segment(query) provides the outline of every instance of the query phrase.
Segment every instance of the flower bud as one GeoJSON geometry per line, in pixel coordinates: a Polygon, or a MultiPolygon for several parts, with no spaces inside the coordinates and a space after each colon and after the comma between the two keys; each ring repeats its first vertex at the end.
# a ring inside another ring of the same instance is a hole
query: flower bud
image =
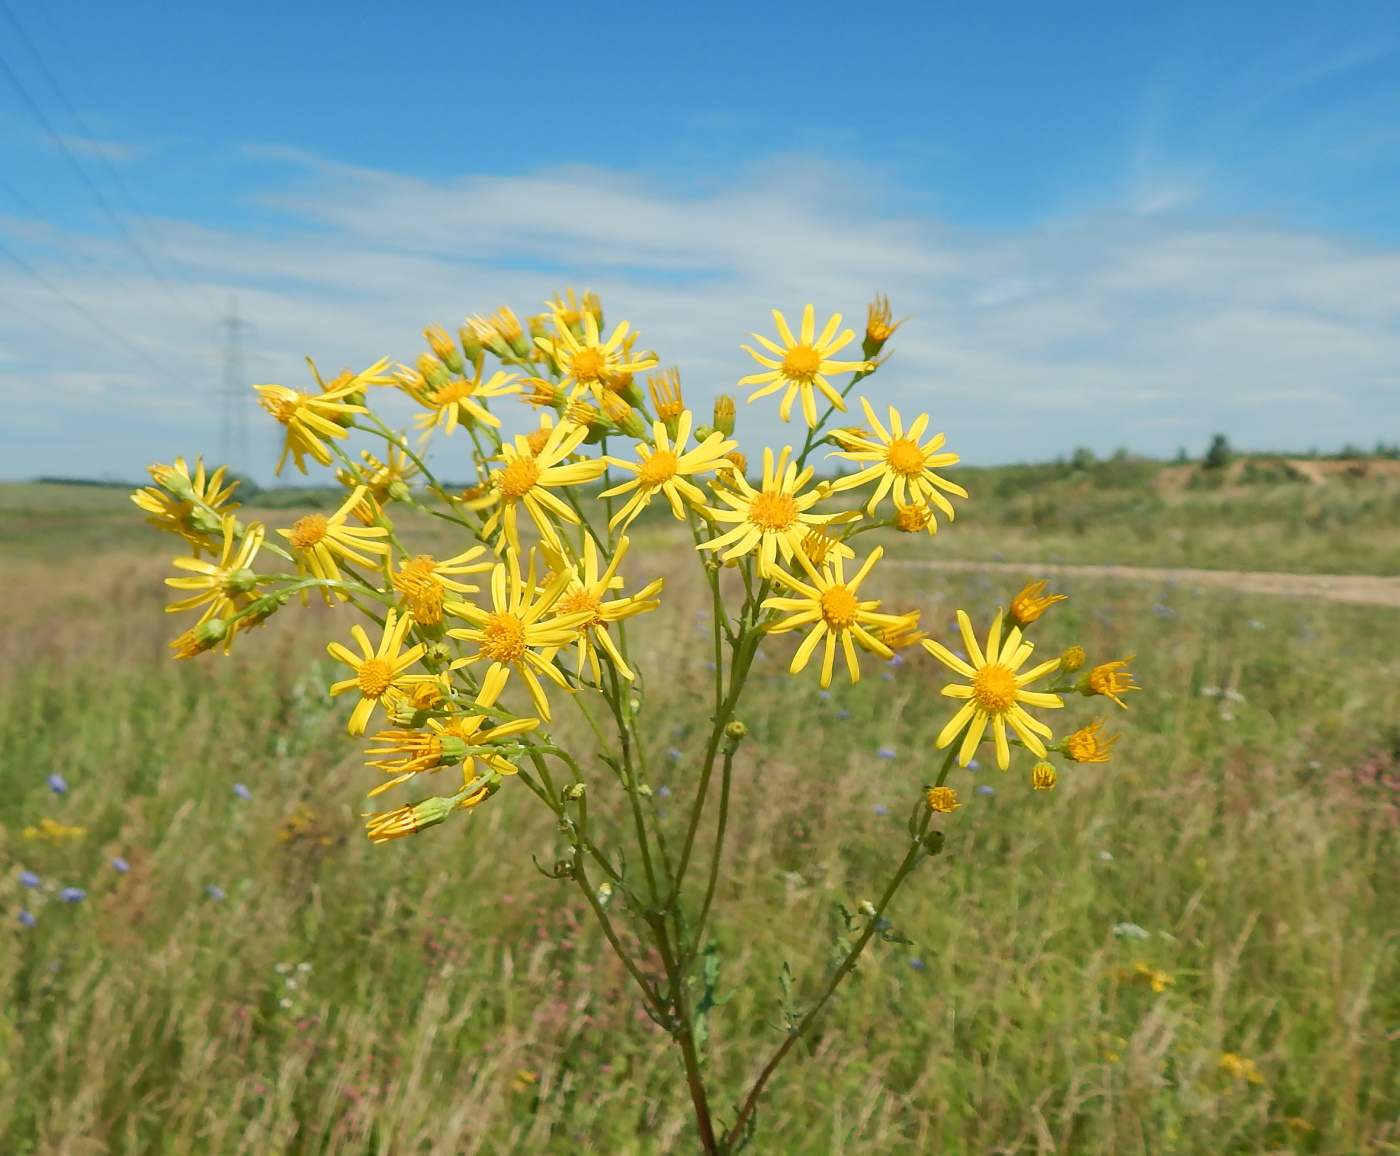
{"type": "Polygon", "coordinates": [[[1082,668],[1086,659],[1086,654],[1083,648],[1078,646],[1070,646],[1062,655],[1060,659],[1061,670],[1072,673],[1082,668]]]}
{"type": "Polygon", "coordinates": [[[175,497],[185,501],[193,500],[195,493],[189,477],[179,469],[159,463],[156,463],[147,468],[157,484],[175,497]]]}
{"type": "Polygon", "coordinates": [[[391,501],[408,502],[411,498],[411,488],[401,479],[395,479],[389,483],[385,490],[385,494],[391,501]]]}
{"type": "Polygon", "coordinates": [[[480,362],[483,352],[483,345],[479,335],[470,323],[464,323],[458,330],[459,339],[467,363],[475,365],[480,362]]]}
{"type": "Polygon", "coordinates": [[[875,917],[877,909],[874,904],[867,900],[863,900],[858,905],[858,911],[863,915],[870,917],[875,917]]]}
{"type": "Polygon", "coordinates": [[[439,326],[434,325],[424,329],[424,337],[434,354],[452,374],[462,374],[464,367],[462,357],[456,345],[446,331],[439,326]]]}
{"type": "Polygon", "coordinates": [[[585,794],[585,785],[579,781],[568,786],[564,792],[564,799],[571,801],[576,801],[582,799],[585,794]]]}
{"type": "Polygon", "coordinates": [[[727,438],[733,435],[735,426],[735,403],[733,397],[728,395],[721,395],[715,400],[713,415],[713,427],[727,438]]]}
{"type": "Polygon", "coordinates": [[[1055,787],[1057,780],[1057,773],[1053,765],[1048,762],[1043,761],[1036,764],[1032,771],[1032,785],[1034,790],[1049,790],[1055,787]]]}
{"type": "Polygon", "coordinates": [[[741,721],[737,720],[733,720],[725,727],[725,735],[732,740],[741,740],[747,735],[747,726],[741,721]]]}
{"type": "Polygon", "coordinates": [[[708,425],[702,425],[693,431],[694,440],[698,443],[702,443],[716,432],[714,428],[708,425]]]}
{"type": "Polygon", "coordinates": [[[438,797],[431,797],[416,804],[406,805],[389,812],[362,815],[370,821],[366,825],[368,835],[374,843],[381,843],[414,834],[445,821],[452,808],[451,801],[438,797]]]}
{"type": "Polygon", "coordinates": [[[417,367],[419,372],[431,388],[437,389],[447,384],[451,376],[446,366],[434,357],[426,353],[420,355],[417,361],[417,367]]]}

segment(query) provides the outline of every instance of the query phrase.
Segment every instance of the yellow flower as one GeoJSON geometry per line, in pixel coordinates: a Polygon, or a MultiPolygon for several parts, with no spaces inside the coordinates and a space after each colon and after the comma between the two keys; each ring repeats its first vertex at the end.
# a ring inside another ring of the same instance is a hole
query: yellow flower
{"type": "Polygon", "coordinates": [[[407,694],[414,684],[432,676],[403,676],[401,672],[417,661],[427,648],[421,643],[400,654],[400,648],[414,620],[408,615],[400,616],[391,608],[385,620],[383,637],[377,650],[373,649],[364,628],[357,623],[350,630],[362,653],[358,656],[338,642],[330,642],[326,648],[331,656],[355,670],[355,678],[335,683],[330,688],[330,695],[336,696],[350,690],[358,690],[362,697],[349,718],[348,729],[352,737],[363,734],[374,707],[387,697],[407,694]]]}
{"type": "Polygon", "coordinates": [[[504,689],[513,666],[519,673],[539,715],[548,722],[552,719],[548,701],[536,674],[542,674],[566,690],[570,689],[562,673],[536,650],[554,652],[574,641],[576,628],[591,616],[585,611],[542,621],[555,605],[571,580],[568,572],[557,574],[545,588],[537,587],[535,557],[532,550],[527,575],[522,579],[518,550],[507,548],[505,562],[496,564],[491,575],[492,611],[464,602],[449,603],[445,609],[478,625],[474,629],[450,629],[449,636],[476,643],[477,653],[451,663],[453,670],[484,660],[489,661],[476,702],[481,707],[493,706],[504,689]]]}
{"type": "Polygon", "coordinates": [[[705,507],[703,512],[714,521],[736,524],[733,529],[696,548],[718,550],[728,547],[725,560],[734,559],[757,549],[761,571],[765,573],[779,555],[787,562],[800,549],[804,537],[813,526],[825,526],[853,515],[808,514],[807,510],[826,494],[824,486],[802,493],[802,489],[811,479],[815,470],[809,466],[799,474],[795,463],[790,461],[791,447],[785,447],[775,464],[772,448],[765,448],[763,476],[760,489],[754,489],[736,469],[726,480],[726,487],[717,490],[717,497],[733,508],[729,510],[705,507]]]}
{"type": "MultiPolygon", "coordinates": [[[[222,550],[217,564],[193,558],[174,558],[175,567],[194,572],[190,577],[166,578],[165,584],[176,589],[196,591],[191,595],[166,606],[167,613],[183,611],[208,603],[205,618],[229,618],[250,602],[259,580],[250,567],[264,540],[265,528],[261,523],[249,524],[240,544],[234,538],[235,518],[230,514],[224,517],[222,550]]],[[[263,578],[264,583],[273,579],[263,578]]]]}
{"type": "Polygon", "coordinates": [[[1167,986],[1174,984],[1174,978],[1164,970],[1152,967],[1144,961],[1139,960],[1134,962],[1133,969],[1128,978],[1139,979],[1148,984],[1153,992],[1158,993],[1164,992],[1167,986]]]}
{"type": "Polygon", "coordinates": [[[438,385],[431,384],[422,374],[402,365],[396,378],[402,389],[429,412],[415,416],[414,423],[426,439],[435,427],[441,426],[447,435],[451,435],[460,423],[465,429],[479,423],[495,428],[501,427],[501,420],[482,405],[481,400],[518,393],[519,387],[516,374],[498,371],[483,383],[482,376],[484,371],[479,368],[473,377],[458,376],[438,385]]]}
{"type": "Polygon", "coordinates": [[[849,429],[841,433],[840,440],[847,449],[830,455],[869,465],[857,472],[839,478],[831,485],[832,493],[848,490],[879,480],[877,487],[866,505],[866,513],[872,515],[881,500],[892,491],[895,507],[936,505],[950,521],[955,515],[955,510],[940,490],[965,498],[966,490],[933,472],[934,468],[952,465],[959,461],[959,455],[939,452],[946,439],[941,432],[922,445],[918,443],[928,424],[928,415],[920,415],[905,434],[901,417],[892,405],[888,408],[889,430],[878,421],[868,400],[862,396],[861,403],[875,433],[869,437],[849,429]]]}
{"type": "Polygon", "coordinates": [[[621,675],[630,681],[635,677],[608,632],[608,624],[655,609],[660,603],[654,597],[663,587],[664,579],[656,579],[635,595],[605,601],[608,591],[622,587],[622,580],[615,575],[629,548],[630,540],[625,536],[619,538],[611,560],[603,573],[599,575],[597,551],[592,536],[584,538],[581,578],[577,567],[570,565],[559,552],[546,547],[546,556],[556,571],[568,573],[569,580],[553,609],[556,616],[565,617],[581,613],[586,615],[576,626],[578,650],[578,675],[582,677],[586,658],[595,686],[602,682],[597,647],[604,649],[621,675]]]}
{"type": "Polygon", "coordinates": [[[801,597],[774,597],[763,601],[764,608],[792,612],[767,627],[768,633],[781,633],[809,625],[814,627],[798,648],[790,666],[790,673],[795,675],[804,669],[819,643],[826,638],[819,686],[824,689],[830,686],[837,644],[841,646],[852,683],[859,681],[859,668],[855,651],[855,643],[885,659],[892,658],[893,652],[878,636],[879,631],[900,623],[900,617],[875,612],[881,603],[877,600],[859,601],[857,594],[859,587],[883,553],[882,547],[875,547],[848,584],[844,576],[844,561],[839,553],[819,572],[800,550],[795,556],[813,583],[809,586],[776,567],[769,571],[769,576],[801,597]]]}
{"type": "Polygon", "coordinates": [[[373,504],[366,503],[365,509],[352,511],[363,524],[373,524],[378,509],[386,502],[407,500],[410,496],[409,483],[420,473],[420,468],[400,446],[390,443],[387,462],[383,462],[368,450],[360,452],[365,465],[337,471],[337,478],[348,490],[363,484],[374,500],[373,504]]]}
{"type": "Polygon", "coordinates": [[[1053,765],[1048,762],[1039,762],[1032,768],[1032,787],[1036,790],[1049,790],[1054,788],[1057,782],[1057,773],[1053,765]]]}
{"type": "MultiPolygon", "coordinates": [[[[358,486],[338,510],[329,517],[319,513],[310,514],[296,521],[290,529],[278,529],[278,534],[287,539],[294,551],[300,572],[327,581],[341,581],[341,575],[336,559],[341,558],[359,565],[370,567],[377,565],[375,560],[358,551],[386,557],[390,552],[388,544],[377,540],[388,536],[386,528],[374,526],[350,526],[346,524],[348,518],[361,503],[367,489],[363,486],[358,486]]],[[[344,591],[321,588],[323,597],[328,604],[334,596],[343,601],[350,597],[344,591]]]]}
{"type": "Polygon", "coordinates": [[[464,792],[452,798],[431,797],[418,803],[405,805],[388,812],[361,815],[370,821],[366,824],[368,837],[376,844],[415,834],[444,822],[453,809],[472,810],[491,794],[492,785],[485,782],[469,792],[464,792]]]}
{"type": "Polygon", "coordinates": [[[658,361],[654,355],[646,353],[633,357],[623,346],[630,328],[628,321],[621,322],[606,341],[600,340],[598,319],[592,312],[585,312],[583,316],[583,334],[581,339],[573,332],[562,314],[555,313],[555,338],[536,337],[536,344],[553,359],[562,375],[561,388],[573,387],[574,396],[587,391],[598,397],[619,374],[633,374],[654,367],[658,361]]]}
{"type": "Polygon", "coordinates": [[[1064,651],[1060,659],[1061,669],[1067,672],[1073,673],[1081,669],[1086,659],[1086,654],[1083,648],[1078,646],[1071,646],[1064,651]]]}
{"type": "Polygon", "coordinates": [[[957,800],[956,790],[941,786],[929,788],[926,795],[928,804],[932,811],[940,813],[950,813],[962,805],[957,800]]]}
{"type": "Polygon", "coordinates": [[[755,384],[763,386],[748,397],[749,402],[785,389],[779,412],[782,420],[788,421],[794,399],[800,394],[804,416],[810,428],[818,426],[814,389],[819,389],[837,410],[844,412],[847,407],[841,395],[823,375],[869,369],[866,361],[836,361],[831,357],[854,338],[854,332],[848,329],[836,335],[842,319],[840,314],[833,314],[820,334],[814,341],[814,307],[809,304],[804,310],[799,339],[794,337],[783,314],[773,309],[773,317],[784,344],[779,345],[758,334],[750,334],[780,360],[767,357],[746,345],[741,347],[771,372],[748,376],[738,382],[739,386],[755,384]]]}
{"type": "Polygon", "coordinates": [[[222,542],[214,536],[221,528],[220,515],[239,508],[239,503],[227,501],[239,483],[235,481],[224,487],[227,467],[220,467],[207,477],[202,458],[197,458],[195,472],[192,478],[184,458],[177,457],[171,467],[158,463],[147,467],[158,486],[139,489],[131,495],[131,500],[152,516],[144,520],[161,530],[179,535],[191,545],[195,556],[204,550],[213,555],[220,552],[222,542]]]}
{"type": "Polygon", "coordinates": [[[684,501],[702,507],[706,499],[703,492],[687,480],[686,476],[718,469],[729,471],[734,467],[724,456],[738,445],[717,432],[689,451],[683,451],[689,437],[694,416],[686,410],[679,417],[674,441],[670,440],[663,420],[652,423],[655,447],[641,443],[636,446],[639,460],[634,462],[608,457],[607,462],[635,474],[634,478],[604,492],[600,497],[607,498],[635,491],[625,504],[608,523],[611,530],[629,524],[659,491],[665,495],[676,518],[684,520],[686,516],[684,501]]]}
{"type": "Polygon", "coordinates": [[[479,733],[486,716],[472,715],[445,720],[431,719],[427,721],[428,730],[397,729],[378,732],[370,741],[385,744],[379,748],[366,750],[366,754],[380,757],[368,760],[367,765],[377,767],[394,777],[371,790],[367,797],[374,797],[424,771],[435,772],[446,766],[462,764],[464,788],[477,776],[474,768],[477,758],[490,770],[502,775],[516,774],[518,768],[499,755],[488,753],[470,754],[471,749],[535,729],[541,721],[535,717],[498,722],[484,733],[479,733]]]}
{"type": "Polygon", "coordinates": [[[679,369],[673,368],[658,374],[648,376],[648,387],[658,418],[665,422],[670,422],[679,418],[686,410],[680,380],[679,369]]]}
{"type": "Polygon", "coordinates": [[[949,684],[942,689],[944,696],[968,700],[937,737],[936,748],[945,749],[966,729],[957,760],[965,767],[972,758],[990,722],[993,731],[998,765],[1003,771],[1009,768],[1008,723],[1022,743],[1041,759],[1048,753],[1039,735],[1051,737],[1050,729],[1023,710],[1021,703],[1044,708],[1060,708],[1063,701],[1055,694],[1025,690],[1026,685],[1058,668],[1058,658],[1020,674],[1016,673],[1034,651],[1033,643],[1023,642],[1020,627],[1013,627],[1003,643],[1001,637],[1003,618],[999,611],[988,632],[985,654],[978,644],[967,614],[959,609],[957,616],[970,661],[965,661],[931,638],[922,640],[922,646],[948,668],[970,679],[970,685],[949,684]]]}
{"type": "Polygon", "coordinates": [[[1013,598],[1010,608],[1010,615],[1023,627],[1035,622],[1050,606],[1059,601],[1066,600],[1067,595],[1043,595],[1049,580],[1031,581],[1013,598]]]}
{"type": "Polygon", "coordinates": [[[80,826],[66,826],[46,817],[40,820],[39,826],[25,828],[21,834],[27,839],[41,839],[49,842],[56,846],[61,846],[64,842],[80,839],[87,834],[87,829],[80,826]]]}
{"type": "Polygon", "coordinates": [[[916,609],[895,616],[895,622],[880,631],[881,641],[892,650],[896,651],[915,645],[927,637],[926,633],[919,629],[920,610],[916,609]]]}
{"type": "Polygon", "coordinates": [[[581,303],[572,287],[566,287],[567,301],[556,292],[551,299],[544,302],[553,315],[561,319],[570,330],[578,331],[582,329],[584,313],[592,314],[597,325],[601,327],[603,323],[601,300],[597,294],[591,290],[585,290],[581,303]]]}
{"type": "Polygon", "coordinates": [[[1134,691],[1142,689],[1133,683],[1133,674],[1123,668],[1136,656],[1131,655],[1122,660],[1117,660],[1094,667],[1089,673],[1081,678],[1077,688],[1084,696],[1094,696],[1099,695],[1111,698],[1120,708],[1127,709],[1127,705],[1118,696],[1129,691],[1134,691]]]}
{"type": "Polygon", "coordinates": [[[1260,1084],[1265,1082],[1263,1076],[1252,1059],[1245,1058],[1233,1053],[1224,1053],[1219,1060],[1220,1069],[1235,1077],[1246,1079],[1249,1083],[1260,1084]]]}
{"type": "Polygon", "coordinates": [[[503,445],[501,452],[503,467],[492,471],[490,483],[492,496],[498,507],[483,528],[483,536],[489,537],[502,529],[505,540],[515,551],[520,549],[517,522],[517,506],[523,503],[545,542],[556,543],[558,539],[550,518],[551,514],[571,524],[579,525],[579,517],[572,509],[549,491],[551,487],[570,486],[593,481],[606,471],[607,463],[601,459],[560,465],[582,443],[588,432],[586,427],[565,421],[554,427],[538,453],[532,452],[527,437],[517,434],[513,445],[503,445]]]}
{"type": "Polygon", "coordinates": [[[1115,735],[1105,738],[1103,734],[1105,718],[1096,718],[1088,724],[1066,737],[1057,748],[1073,761],[1079,763],[1104,763],[1110,761],[1112,754],[1111,747],[1122,735],[1115,735]]]}
{"type": "Polygon", "coordinates": [[[273,384],[255,386],[262,406],[287,428],[285,445],[276,470],[279,475],[290,453],[301,473],[306,473],[305,458],[308,454],[321,465],[330,465],[333,455],[323,440],[327,438],[345,439],[349,433],[340,422],[354,414],[368,412],[365,406],[344,402],[348,396],[362,394],[368,385],[389,383],[391,379],[382,374],[389,361],[383,358],[361,374],[337,379],[318,394],[312,394],[273,384]]]}
{"type": "Polygon", "coordinates": [[[422,626],[435,626],[441,622],[445,593],[448,589],[460,593],[475,593],[479,587],[458,582],[443,575],[483,573],[493,568],[493,561],[475,563],[474,559],[485,553],[485,547],[475,546],[449,559],[438,561],[430,555],[420,554],[402,562],[397,572],[391,573],[391,584],[402,593],[406,611],[422,626]]]}
{"type": "Polygon", "coordinates": [[[877,294],[874,301],[868,306],[868,316],[867,327],[863,345],[863,352],[867,358],[874,358],[893,334],[909,317],[904,318],[897,322],[892,322],[892,311],[887,297],[877,294]]]}

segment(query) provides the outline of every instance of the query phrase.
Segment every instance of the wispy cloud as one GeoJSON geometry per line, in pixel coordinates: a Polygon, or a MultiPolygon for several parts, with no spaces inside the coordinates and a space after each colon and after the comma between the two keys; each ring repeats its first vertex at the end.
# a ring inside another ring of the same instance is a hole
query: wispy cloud
{"type": "MultiPolygon", "coordinates": [[[[872,292],[888,292],[900,312],[917,316],[897,334],[898,356],[870,385],[878,400],[932,412],[954,447],[976,462],[1046,457],[1082,444],[1168,453],[1223,429],[1242,444],[1283,447],[1374,440],[1376,407],[1400,402],[1400,252],[1252,220],[1180,220],[1168,212],[1104,211],[1026,231],[992,234],[955,229],[935,220],[884,215],[869,193],[829,166],[790,159],[774,174],[693,196],[625,174],[584,169],[436,182],[302,159],[303,185],[262,194],[285,222],[278,230],[223,231],[170,221],[150,223],[207,299],[239,301],[260,380],[304,381],[304,353],[332,369],[389,354],[409,361],[422,346],[420,328],[509,302],[523,315],[564,283],[600,289],[613,320],[627,316],[664,361],[683,366],[688,396],[700,407],[750,369],[739,345],[749,330],[771,331],[768,309],[845,311],[857,330],[872,292]]],[[[125,336],[146,360],[91,326],[15,266],[0,259],[0,395],[8,415],[0,435],[7,477],[75,471],[133,477],[150,458],[217,445],[218,333],[193,329],[166,289],[143,278],[117,242],[0,220],[0,237],[73,302],[125,336]]],[[[766,401],[740,411],[740,434],[769,440],[786,436],[766,401]]],[[[269,433],[258,472],[271,456],[269,433]]]]}

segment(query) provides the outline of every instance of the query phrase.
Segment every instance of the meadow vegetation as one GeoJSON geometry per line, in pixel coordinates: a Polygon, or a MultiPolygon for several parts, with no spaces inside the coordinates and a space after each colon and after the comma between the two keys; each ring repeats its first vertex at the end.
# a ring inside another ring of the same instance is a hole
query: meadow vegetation
{"type": "MultiPolygon", "coordinates": [[[[0,1149],[7,1153],[687,1153],[696,1150],[690,1110],[665,1033],[640,1012],[624,974],[571,888],[537,873],[563,846],[548,814],[518,796],[416,839],[372,847],[362,836],[363,749],[344,734],[349,704],[325,697],[333,665],[321,649],[344,609],[285,616],[250,634],[230,659],[170,662],[161,580],[169,561],[120,492],[7,486],[0,495],[0,578],[8,593],[0,636],[0,889],[9,926],[0,936],[0,1149]],[[85,832],[65,839],[43,820],[85,832]]],[[[1040,627],[1046,652],[1080,640],[1101,653],[1130,654],[1144,691],[1110,721],[1126,733],[1114,763],[1073,767],[1046,793],[990,768],[954,773],[964,807],[948,818],[946,852],[919,869],[893,912],[899,942],[872,948],[808,1045],[763,1098],[760,1150],[789,1153],[1376,1153],[1400,1151],[1400,969],[1396,957],[1400,740],[1396,610],[1238,597],[1184,586],[1060,582],[1068,595],[1040,627]]],[[[931,708],[944,679],[927,662],[878,665],[855,687],[782,677],[793,643],[769,640],[746,708],[729,857],[714,930],[717,1000],[736,993],[709,1037],[706,1062],[733,1087],[772,1051],[785,963],[800,994],[814,987],[865,881],[887,873],[947,711],[931,708]]],[[[922,551],[928,556],[988,558],[993,540],[1007,558],[1394,574],[1400,531],[1394,487],[1266,485],[1161,491],[1049,466],[1039,479],[1004,471],[958,471],[975,500],[922,551]]],[[[639,635],[644,667],[668,673],[647,688],[654,764],[669,767],[658,810],[692,790],[708,685],[706,609],[682,582],[639,635]]],[[[1020,588],[1019,578],[887,569],[877,594],[948,639],[955,605],[984,621],[1020,588]]],[[[658,518],[633,529],[650,573],[669,574],[686,544],[658,518]]],[[[432,527],[406,519],[406,532],[433,549],[432,527]]],[[[1064,713],[1085,723],[1096,701],[1073,699],[1064,713]]]]}

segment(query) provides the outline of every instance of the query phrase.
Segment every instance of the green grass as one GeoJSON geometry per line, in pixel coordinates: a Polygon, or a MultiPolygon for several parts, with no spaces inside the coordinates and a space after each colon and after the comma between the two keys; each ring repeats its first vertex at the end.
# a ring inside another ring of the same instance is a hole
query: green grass
{"type": "MultiPolygon", "coordinates": [[[[10,929],[0,935],[0,1150],[9,1153],[688,1153],[696,1150],[677,1064],[569,887],[538,875],[563,846],[542,808],[513,782],[472,818],[376,849],[359,832],[370,772],[323,689],[332,673],[324,641],[348,634],[345,611],[288,611],[239,643],[235,657],[174,664],[164,655],[176,628],[162,613],[167,542],[129,537],[129,513],[112,503],[96,512],[55,513],[0,564],[7,599],[0,636],[0,892],[10,929]],[[87,827],[83,840],[57,849],[22,835],[44,816],[87,827]],[[60,799],[43,782],[55,769],[72,785],[60,799]],[[38,894],[17,882],[22,866],[44,877],[38,894]],[[79,905],[56,898],[70,884],[89,891],[79,905]],[[27,904],[40,922],[26,931],[13,918],[27,904]]],[[[1038,632],[1045,653],[1080,639],[1098,659],[1133,653],[1139,682],[1114,763],[1067,770],[1055,792],[1030,792],[1025,771],[954,773],[966,805],[947,821],[947,851],[916,874],[896,905],[895,924],[915,945],[882,945],[838,998],[808,1050],[780,1073],[760,1109],[759,1153],[1343,1153],[1400,1152],[1400,970],[1395,957],[1400,691],[1396,612],[1083,581],[1038,632]],[[1253,1059],[1264,1081],[1253,1085],[1219,1069],[1226,1051],[1253,1059]],[[1142,979],[1138,962],[1172,978],[1159,994],[1142,979]]],[[[921,652],[820,697],[813,673],[786,675],[790,642],[770,640],[751,696],[716,936],[730,1000],[712,1019],[708,1064],[735,1092],[778,1041],[778,971],[790,962],[800,996],[813,990],[836,935],[835,908],[868,898],[899,855],[905,814],[933,769],[932,740],[946,715],[939,673],[921,652]]],[[[660,529],[639,534],[635,565],[669,575],[666,604],[644,628],[654,780],[681,803],[692,786],[708,675],[693,591],[660,529]]],[[[896,608],[918,605],[940,638],[959,605],[983,621],[1020,583],[976,574],[928,576],[898,568],[880,593],[896,608]]],[[[1024,498],[989,496],[934,543],[1017,541],[996,527],[1024,498]]],[[[619,792],[594,762],[590,814],[606,820],[619,792]]],[[[1122,513],[1093,524],[1080,543],[1134,536],[1122,513]]],[[[1330,532],[1303,529],[1299,556],[1324,558],[1330,532]]],[[[1067,722],[1085,722],[1102,701],[1073,700],[1067,722]]],[[[566,707],[558,731],[591,750],[566,707]]]]}

